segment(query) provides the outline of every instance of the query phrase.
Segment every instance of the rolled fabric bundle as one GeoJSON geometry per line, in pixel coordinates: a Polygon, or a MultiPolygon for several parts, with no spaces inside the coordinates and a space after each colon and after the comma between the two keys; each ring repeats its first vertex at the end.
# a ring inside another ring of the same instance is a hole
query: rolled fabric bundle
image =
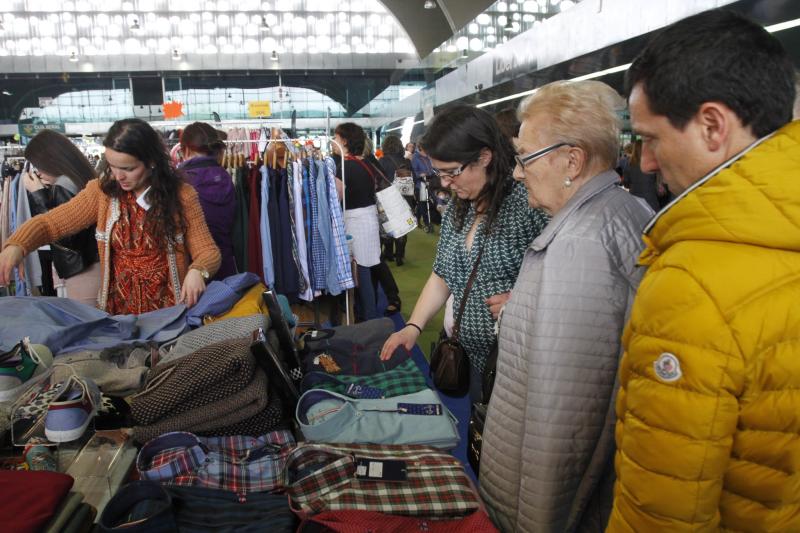
{"type": "MultiPolygon", "coordinates": [[[[175,361],[158,367],[151,372],[144,390],[133,397],[131,404],[132,415],[138,425],[150,425],[166,418],[227,399],[251,385],[257,365],[250,351],[250,338],[240,338],[217,343],[198,349],[193,353],[175,361]]],[[[260,391],[266,399],[266,383],[260,391]]]]}
{"type": "Polygon", "coordinates": [[[226,433],[219,429],[228,426],[235,428],[237,424],[261,414],[268,406],[267,377],[259,367],[254,372],[252,382],[239,392],[182,412],[166,416],[149,425],[140,425],[133,428],[134,439],[138,442],[145,442],[165,433],[177,431],[186,431],[198,434],[209,434],[219,436],[235,434],[243,434],[239,432],[226,433]]]}

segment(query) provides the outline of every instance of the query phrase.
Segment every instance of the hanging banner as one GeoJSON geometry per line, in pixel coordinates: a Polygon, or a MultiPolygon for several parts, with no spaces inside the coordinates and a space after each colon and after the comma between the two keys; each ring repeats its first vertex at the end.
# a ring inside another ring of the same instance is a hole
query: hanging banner
{"type": "Polygon", "coordinates": [[[433,118],[436,99],[436,91],[435,87],[426,87],[421,90],[423,117],[424,125],[429,125],[433,118]]]}
{"type": "Polygon", "coordinates": [[[248,116],[252,118],[267,117],[271,116],[271,105],[270,101],[252,101],[248,103],[248,116]]]}

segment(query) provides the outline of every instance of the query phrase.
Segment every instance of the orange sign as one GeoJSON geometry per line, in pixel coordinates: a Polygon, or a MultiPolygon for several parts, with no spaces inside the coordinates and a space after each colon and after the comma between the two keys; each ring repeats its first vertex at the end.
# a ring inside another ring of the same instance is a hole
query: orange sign
{"type": "Polygon", "coordinates": [[[184,115],[181,102],[167,102],[163,104],[163,115],[165,119],[173,119],[178,118],[184,115]]]}

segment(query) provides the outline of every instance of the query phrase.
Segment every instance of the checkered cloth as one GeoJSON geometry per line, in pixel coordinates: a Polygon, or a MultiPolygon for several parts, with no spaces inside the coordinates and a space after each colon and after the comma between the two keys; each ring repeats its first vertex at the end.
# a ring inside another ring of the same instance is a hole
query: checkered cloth
{"type": "Polygon", "coordinates": [[[198,437],[191,433],[183,432],[168,433],[150,441],[142,447],[137,458],[136,466],[141,479],[176,485],[202,487],[232,491],[240,496],[243,502],[247,493],[272,491],[280,488],[281,475],[287,457],[296,442],[289,431],[275,431],[257,438],[242,436],[220,437],[198,437]]]}
{"type": "Polygon", "coordinates": [[[457,518],[472,513],[480,507],[479,500],[461,463],[451,455],[433,447],[419,446],[300,444],[287,458],[284,480],[292,509],[302,517],[328,511],[361,510],[401,515],[434,518],[457,518]],[[357,461],[365,458],[375,460],[398,460],[406,462],[407,480],[399,482],[361,479],[356,477],[357,461]]]}
{"type": "Polygon", "coordinates": [[[427,388],[425,378],[413,360],[409,359],[393,369],[376,374],[363,376],[355,375],[338,375],[334,376],[320,372],[311,372],[304,377],[301,386],[303,392],[314,388],[327,390],[354,397],[360,397],[351,393],[350,384],[381,390],[382,394],[378,398],[387,398],[415,393],[427,388]]]}
{"type": "Polygon", "coordinates": [[[326,175],[328,183],[328,199],[330,206],[332,235],[333,239],[336,271],[339,289],[343,291],[355,287],[350,260],[350,252],[346,240],[346,235],[341,207],[336,190],[335,181],[336,169],[334,160],[330,157],[326,157],[324,162],[326,170],[326,175]]]}
{"type": "Polygon", "coordinates": [[[311,233],[312,231],[311,256],[311,260],[313,264],[312,281],[312,288],[316,290],[322,290],[326,289],[327,264],[324,244],[319,229],[319,206],[318,202],[326,200],[318,198],[317,189],[317,178],[316,165],[318,162],[313,159],[309,158],[309,187],[311,199],[312,216],[311,233]]]}

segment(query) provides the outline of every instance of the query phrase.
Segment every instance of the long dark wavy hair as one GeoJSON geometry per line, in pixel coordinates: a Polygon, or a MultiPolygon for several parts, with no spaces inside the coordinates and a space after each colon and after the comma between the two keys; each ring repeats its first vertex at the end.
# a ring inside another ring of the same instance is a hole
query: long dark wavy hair
{"type": "Polygon", "coordinates": [[[437,114],[420,143],[429,157],[446,162],[474,163],[479,159],[481,150],[485,148],[492,152],[492,159],[486,170],[487,174],[487,182],[474,200],[455,199],[455,213],[454,220],[456,229],[461,230],[470,205],[474,204],[478,213],[486,215],[486,233],[492,233],[500,209],[506,197],[512,190],[514,183],[512,175],[515,151],[508,137],[504,135],[494,117],[486,111],[467,105],[454,105],[437,114]]]}
{"type": "MultiPolygon", "coordinates": [[[[138,159],[151,170],[149,181],[150,189],[147,195],[147,200],[151,206],[146,215],[146,223],[154,238],[176,244],[175,235],[185,234],[186,224],[179,193],[183,181],[179,173],[172,167],[168,151],[162,137],[146,122],[140,119],[131,118],[116,121],[109,130],[103,142],[104,147],[130,155],[138,159]]],[[[101,190],[109,196],[120,197],[124,192],[112,175],[110,169],[106,169],[100,179],[101,190]]]]}
{"type": "Polygon", "coordinates": [[[89,180],[96,178],[95,170],[89,161],[75,144],[65,136],[53,130],[46,129],[41,131],[34,136],[25,147],[25,158],[29,161],[38,169],[56,178],[64,175],[73,182],[78,190],[82,190],[89,180]]]}

